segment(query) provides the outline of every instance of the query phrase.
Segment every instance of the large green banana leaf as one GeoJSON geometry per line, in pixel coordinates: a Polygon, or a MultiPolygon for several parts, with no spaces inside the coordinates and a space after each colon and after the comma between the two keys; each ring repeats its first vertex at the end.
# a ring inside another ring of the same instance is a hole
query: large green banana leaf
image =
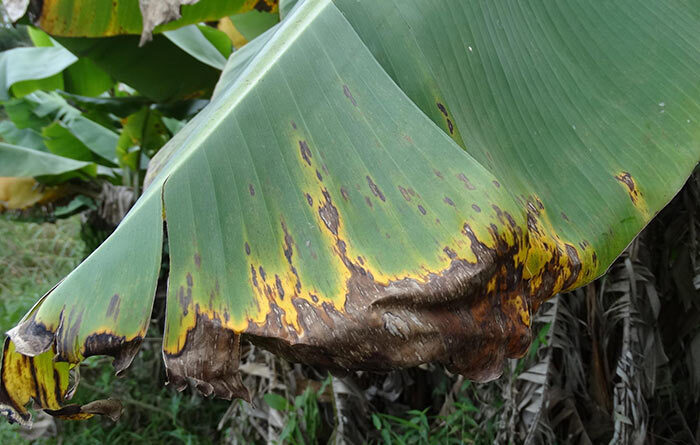
{"type": "Polygon", "coordinates": [[[288,358],[333,369],[388,369],[435,361],[470,378],[484,381],[499,375],[505,357],[521,356],[530,344],[530,317],[544,299],[588,282],[600,275],[638,232],[678,190],[700,158],[700,13],[697,2],[568,1],[554,2],[308,0],[300,4],[250,52],[233,53],[212,102],[168,143],[152,162],[149,188],[109,239],[40,301],[6,339],[0,393],[4,413],[17,422],[29,418],[24,405],[32,398],[55,414],[80,413],[81,407],[58,409],[67,391],[67,369],[92,354],[112,355],[118,373],[127,368],[146,332],[156,287],[165,220],[171,260],[163,348],[169,380],[178,389],[190,382],[203,393],[222,397],[247,396],[236,373],[241,336],[288,358]]]}
{"type": "MultiPolygon", "coordinates": [[[[0,100],[6,100],[10,98],[9,94],[11,87],[32,82],[38,87],[47,86],[53,88],[64,86],[61,78],[56,83],[54,76],[79,60],[65,48],[57,47],[22,47],[0,52],[0,100]]],[[[35,88],[27,88],[28,92],[35,88]]]]}

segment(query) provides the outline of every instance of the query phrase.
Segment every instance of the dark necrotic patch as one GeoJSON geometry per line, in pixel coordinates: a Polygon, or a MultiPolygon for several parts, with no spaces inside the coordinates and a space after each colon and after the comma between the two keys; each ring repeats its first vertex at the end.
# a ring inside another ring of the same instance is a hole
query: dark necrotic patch
{"type": "Polygon", "coordinates": [[[315,171],[318,180],[321,181],[323,181],[323,178],[321,174],[317,169],[316,172],[315,171]]]}
{"type": "Polygon", "coordinates": [[[249,184],[249,192],[251,196],[254,196],[255,194],[255,190],[253,185],[251,184],[249,184]]]}
{"type": "Polygon", "coordinates": [[[453,134],[454,132],[454,127],[452,121],[449,119],[447,119],[447,123],[450,134],[453,134]]]}
{"type": "Polygon", "coordinates": [[[264,282],[266,279],[266,273],[263,267],[261,266],[259,266],[258,271],[261,278],[264,282]]]}
{"type": "Polygon", "coordinates": [[[251,251],[250,247],[247,241],[246,243],[245,241],[244,248],[247,255],[250,255],[251,251]]]}
{"type": "Polygon", "coordinates": [[[293,121],[291,121],[291,126],[294,127],[292,128],[296,130],[297,128],[297,126],[295,122],[293,121]]]}
{"type": "Polygon", "coordinates": [[[194,261],[195,265],[199,268],[201,265],[201,257],[197,252],[194,256],[194,261]]]}
{"type": "Polygon", "coordinates": [[[307,193],[305,195],[307,202],[309,206],[313,206],[313,200],[311,196],[307,193]]]}
{"type": "Polygon", "coordinates": [[[258,0],[254,7],[257,11],[264,12],[271,12],[275,4],[276,6],[276,2],[271,2],[267,0],[258,0]]]}
{"type": "Polygon", "coordinates": [[[421,205],[419,205],[417,206],[419,211],[424,215],[426,215],[426,211],[424,207],[421,205]]]}
{"type": "Polygon", "coordinates": [[[481,212],[481,208],[476,204],[472,204],[472,206],[471,206],[473,210],[477,212],[481,212]]]}
{"type": "Polygon", "coordinates": [[[367,205],[371,208],[373,208],[373,205],[371,199],[367,196],[365,196],[365,200],[367,205]]]}
{"type": "Polygon", "coordinates": [[[453,250],[448,246],[446,246],[443,250],[447,256],[451,259],[455,259],[457,256],[457,255],[454,250],[453,250]]]}
{"type": "Polygon", "coordinates": [[[349,195],[347,190],[345,187],[341,187],[340,189],[341,195],[343,198],[343,199],[347,201],[349,199],[349,195]]]}
{"type": "Polygon", "coordinates": [[[399,185],[398,188],[400,191],[403,197],[406,201],[410,201],[411,199],[410,195],[407,189],[399,185]]]}
{"type": "Polygon", "coordinates": [[[455,204],[449,197],[445,196],[444,198],[444,202],[449,205],[453,207],[455,207],[455,204]]]}
{"type": "Polygon", "coordinates": [[[188,288],[193,286],[193,278],[191,274],[191,273],[188,272],[186,276],[186,280],[188,288]]]}
{"type": "Polygon", "coordinates": [[[437,105],[437,107],[443,115],[447,117],[448,115],[448,113],[445,107],[442,103],[438,102],[437,105]]]}
{"type": "Polygon", "coordinates": [[[497,180],[493,180],[492,183],[493,183],[495,187],[500,188],[500,184],[497,180]]]}

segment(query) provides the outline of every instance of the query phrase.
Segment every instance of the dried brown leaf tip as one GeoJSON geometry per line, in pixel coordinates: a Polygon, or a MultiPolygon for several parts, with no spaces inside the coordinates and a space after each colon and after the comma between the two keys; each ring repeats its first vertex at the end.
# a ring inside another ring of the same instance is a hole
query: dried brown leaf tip
{"type": "Polygon", "coordinates": [[[250,397],[248,391],[243,385],[238,370],[240,351],[240,335],[222,327],[220,320],[210,318],[198,312],[195,327],[187,332],[186,340],[182,350],[175,354],[164,353],[168,380],[168,384],[181,391],[189,385],[195,388],[205,396],[214,396],[226,399],[239,398],[249,401],[250,397]]]}
{"type": "Polygon", "coordinates": [[[142,14],[143,26],[141,37],[139,45],[142,46],[147,43],[152,39],[152,33],[155,27],[162,24],[179,19],[181,16],[180,8],[184,5],[190,5],[195,3],[199,0],[139,0],[139,6],[142,14]]]}

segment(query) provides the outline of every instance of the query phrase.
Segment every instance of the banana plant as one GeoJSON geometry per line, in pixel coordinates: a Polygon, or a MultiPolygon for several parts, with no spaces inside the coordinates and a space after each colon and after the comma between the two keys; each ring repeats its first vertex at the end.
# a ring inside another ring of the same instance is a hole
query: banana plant
{"type": "Polygon", "coordinates": [[[307,0],[296,5],[279,24],[230,56],[211,102],[150,161],[145,192],[109,239],[63,280],[45,294],[9,334],[4,347],[0,392],[3,413],[12,421],[27,422],[29,400],[58,417],[81,418],[117,410],[111,400],[64,406],[71,393],[68,376],[86,356],[112,355],[117,374],[125,371],[138,351],[149,323],[160,265],[165,222],[170,259],[163,351],[169,383],[180,391],[189,384],[207,396],[248,398],[237,371],[242,338],[289,359],[336,370],[386,370],[434,362],[481,382],[499,376],[505,358],[523,356],[531,342],[531,317],[545,299],[595,280],[680,188],[700,158],[700,17],[691,2],[550,2],[307,0]]]}
{"type": "MultiPolygon", "coordinates": [[[[187,119],[205,104],[232,49],[232,41],[225,32],[195,22],[223,17],[245,30],[251,13],[267,17],[268,24],[279,20],[275,1],[251,3],[208,0],[197,4],[195,8],[184,7],[181,18],[142,35],[144,45],[129,44],[141,29],[141,14],[137,0],[99,6],[99,17],[84,17],[78,8],[70,23],[56,20],[58,11],[80,7],[69,0],[28,7],[26,2],[3,2],[11,17],[21,17],[27,8],[32,12],[23,22],[30,19],[45,30],[24,24],[0,29],[0,85],[0,106],[8,118],[0,122],[0,141],[7,143],[0,154],[3,182],[0,210],[19,210],[22,219],[67,216],[93,205],[92,200],[104,201],[104,181],[130,187],[138,197],[147,162],[181,125],[180,120],[187,119]],[[38,178],[18,177],[28,171],[25,167],[28,162],[45,163],[45,151],[67,159],[91,162],[92,174],[79,176],[82,182],[74,183],[77,175],[65,175],[60,161],[55,166],[55,175],[45,171],[38,178]],[[137,92],[123,82],[143,88],[137,92]],[[175,69],[179,76],[164,76],[175,69]],[[73,53],[60,44],[64,41],[73,53]]],[[[147,16],[149,5],[140,5],[147,16]]]]}

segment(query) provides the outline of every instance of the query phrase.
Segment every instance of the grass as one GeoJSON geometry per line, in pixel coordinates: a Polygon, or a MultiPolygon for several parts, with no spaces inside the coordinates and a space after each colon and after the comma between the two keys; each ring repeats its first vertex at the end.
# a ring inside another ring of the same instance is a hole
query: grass
{"type": "Polygon", "coordinates": [[[3,332],[12,327],[44,292],[73,269],[79,263],[85,252],[84,245],[79,239],[80,223],[76,216],[53,224],[19,223],[0,218],[0,327],[3,332]]]}
{"type": "MultiPolygon", "coordinates": [[[[78,218],[74,217],[54,224],[18,223],[0,218],[0,328],[3,333],[15,325],[40,296],[78,264],[85,252],[84,246],[79,238],[80,224],[78,218]]],[[[0,424],[0,443],[31,443],[19,435],[19,427],[3,421],[0,424]]]]}

